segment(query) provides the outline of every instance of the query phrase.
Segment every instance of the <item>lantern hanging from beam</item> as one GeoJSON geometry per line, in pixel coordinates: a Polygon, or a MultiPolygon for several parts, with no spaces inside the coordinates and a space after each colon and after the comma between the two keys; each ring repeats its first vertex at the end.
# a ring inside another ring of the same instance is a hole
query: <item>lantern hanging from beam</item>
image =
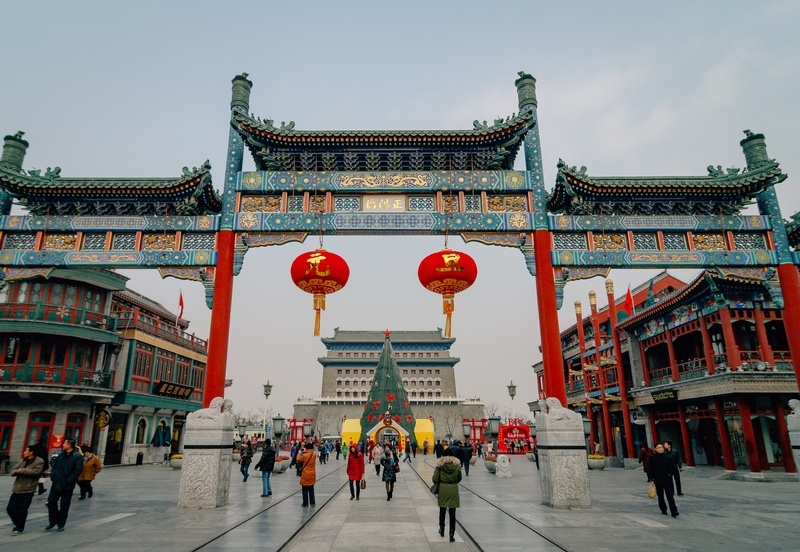
{"type": "Polygon", "coordinates": [[[301,255],[293,261],[290,271],[293,282],[302,290],[313,295],[313,307],[316,311],[314,332],[314,336],[319,336],[321,311],[325,309],[325,303],[326,295],[339,291],[346,285],[350,273],[348,265],[342,257],[321,248],[301,255]]]}
{"type": "Polygon", "coordinates": [[[451,316],[454,309],[454,295],[470,287],[474,282],[477,276],[477,266],[473,259],[465,253],[454,251],[446,248],[441,251],[430,255],[423,259],[419,266],[418,275],[421,284],[427,289],[443,296],[443,312],[446,316],[444,335],[447,338],[451,337],[451,316]]]}

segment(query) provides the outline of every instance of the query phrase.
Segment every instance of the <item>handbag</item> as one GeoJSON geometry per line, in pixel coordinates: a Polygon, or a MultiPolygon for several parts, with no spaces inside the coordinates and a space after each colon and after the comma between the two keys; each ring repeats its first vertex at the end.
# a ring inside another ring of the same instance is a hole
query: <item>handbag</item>
{"type": "Polygon", "coordinates": [[[438,495],[439,489],[439,483],[435,483],[429,487],[432,494],[437,495],[438,495]]]}
{"type": "Polygon", "coordinates": [[[649,484],[648,493],[648,497],[652,499],[656,499],[657,493],[656,488],[654,482],[651,481],[649,484]]]}
{"type": "Polygon", "coordinates": [[[364,479],[363,478],[360,482],[360,486],[361,490],[364,490],[366,487],[366,480],[364,479]]]}
{"type": "Polygon", "coordinates": [[[398,463],[397,462],[394,466],[394,472],[397,473],[400,471],[400,467],[398,463]]]}

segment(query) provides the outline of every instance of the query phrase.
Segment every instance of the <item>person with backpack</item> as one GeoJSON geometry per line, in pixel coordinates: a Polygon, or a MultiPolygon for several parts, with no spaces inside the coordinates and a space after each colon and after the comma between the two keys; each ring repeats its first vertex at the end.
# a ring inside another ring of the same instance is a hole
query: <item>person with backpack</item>
{"type": "Polygon", "coordinates": [[[274,467],[277,452],[271,445],[271,439],[266,439],[261,457],[254,468],[261,471],[262,475],[262,493],[261,497],[267,497],[272,495],[271,482],[270,478],[274,467]]]}
{"type": "Polygon", "coordinates": [[[316,480],[316,464],[314,457],[313,443],[307,441],[304,451],[297,454],[297,463],[299,467],[300,481],[302,488],[302,498],[303,500],[302,507],[315,506],[315,500],[314,487],[316,480]]]}

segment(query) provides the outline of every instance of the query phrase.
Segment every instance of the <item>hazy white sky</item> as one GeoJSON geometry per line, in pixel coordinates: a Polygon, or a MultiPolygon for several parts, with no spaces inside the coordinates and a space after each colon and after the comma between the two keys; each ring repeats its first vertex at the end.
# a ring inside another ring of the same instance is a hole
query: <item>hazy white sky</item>
{"type": "MultiPolygon", "coordinates": [[[[396,129],[471,128],[473,121],[509,115],[517,110],[514,80],[521,69],[537,77],[541,139],[547,183],[552,188],[558,158],[587,169],[590,175],[703,175],[707,165],[744,166],[739,142],[745,127],[765,134],[770,153],[791,177],[800,168],[800,121],[797,98],[800,81],[800,4],[793,2],[415,2],[145,2],[123,3],[3,2],[0,104],[0,134],[24,130],[30,143],[25,169],[62,166],[62,176],[179,176],[182,166],[196,166],[210,158],[216,187],[222,187],[228,128],[231,77],[246,70],[254,83],[250,111],[279,121],[295,120],[298,129],[396,129]]],[[[249,251],[235,288],[228,375],[235,383],[228,391],[238,408],[263,407],[262,383],[269,378],[275,387],[269,404],[287,417],[296,398],[320,393],[322,344],[313,335],[312,299],[292,285],[288,269],[295,256],[318,245],[312,238],[305,243],[249,251]]],[[[532,365],[540,359],[534,283],[518,250],[464,244],[454,238],[450,245],[472,254],[480,269],[477,284],[457,297],[453,328],[459,394],[511,406],[505,385],[512,379],[518,386],[517,411],[537,396],[532,365]]],[[[444,326],[440,298],[420,287],[415,273],[420,260],[444,245],[440,237],[342,237],[325,239],[326,248],[345,257],[352,270],[347,288],[329,298],[321,335],[332,336],[334,327],[351,330],[425,330],[444,326]]],[[[130,287],[174,309],[182,288],[192,331],[207,338],[210,317],[200,284],[160,279],[155,271],[129,271],[130,287]]],[[[604,297],[601,279],[568,285],[559,324],[563,328],[575,321],[572,303],[594,289],[604,297]]],[[[786,218],[800,208],[800,197],[791,178],[777,189],[786,218]]],[[[613,271],[618,293],[649,278],[655,271],[613,271]]]]}

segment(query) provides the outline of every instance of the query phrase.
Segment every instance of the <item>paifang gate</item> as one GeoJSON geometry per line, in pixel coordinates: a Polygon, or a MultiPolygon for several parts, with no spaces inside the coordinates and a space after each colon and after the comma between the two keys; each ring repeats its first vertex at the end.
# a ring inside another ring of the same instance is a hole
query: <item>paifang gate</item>
{"type": "MultiPolygon", "coordinates": [[[[222,195],[213,189],[208,162],[173,179],[63,178],[59,168],[25,172],[22,167],[28,143],[21,132],[6,137],[0,167],[0,263],[5,280],[43,274],[54,267],[157,268],[163,276],[198,281],[205,286],[207,303],[212,309],[205,402],[224,393],[233,283],[250,248],[304,241],[310,233],[323,232],[327,235],[423,235],[457,233],[465,240],[519,249],[536,283],[546,395],[567,403],[557,314],[566,282],[608,274],[610,268],[716,268],[740,278],[767,281],[772,301],[783,306],[790,321],[800,319],[800,280],[797,269],[800,222],[782,219],[774,186],[786,179],[777,162],[768,157],[763,135],[747,132],[741,143],[747,164],[744,170],[708,166],[708,175],[683,177],[594,177],[560,160],[555,186],[549,193],[544,186],[534,77],[521,71],[516,82],[519,113],[462,131],[302,131],[292,123],[277,125],[249,114],[251,83],[246,73],[233,78],[229,139],[222,195]],[[257,171],[242,172],[245,147],[254,158],[257,171]],[[9,214],[14,198],[29,212],[25,217],[9,214]],[[524,152],[526,171],[512,170],[520,147],[524,152]],[[742,215],[745,203],[755,198],[759,215],[742,215]]],[[[792,358],[800,358],[800,324],[785,325],[792,358]]],[[[627,396],[622,396],[625,424],[630,424],[627,396]]]]}

